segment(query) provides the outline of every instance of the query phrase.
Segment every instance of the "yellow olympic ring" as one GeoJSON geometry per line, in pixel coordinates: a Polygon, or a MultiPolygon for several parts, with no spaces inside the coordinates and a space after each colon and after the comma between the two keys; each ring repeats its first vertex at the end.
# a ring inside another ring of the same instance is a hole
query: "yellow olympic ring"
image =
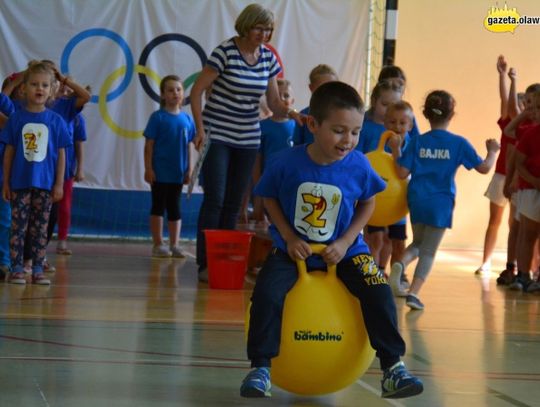
{"type": "MultiPolygon", "coordinates": [[[[114,121],[107,110],[107,94],[115,80],[126,73],[126,66],[124,65],[111,73],[105,80],[100,90],[98,104],[100,113],[104,121],[110,129],[117,134],[124,137],[136,139],[137,138],[143,137],[143,130],[130,130],[122,128],[116,123],[114,121]]],[[[149,76],[159,85],[161,81],[160,75],[143,65],[135,65],[135,71],[149,76]]]]}

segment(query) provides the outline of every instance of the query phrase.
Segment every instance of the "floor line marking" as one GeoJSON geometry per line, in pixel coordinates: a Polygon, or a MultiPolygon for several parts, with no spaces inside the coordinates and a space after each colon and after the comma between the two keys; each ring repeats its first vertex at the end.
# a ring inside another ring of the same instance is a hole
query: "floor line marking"
{"type": "MultiPolygon", "coordinates": [[[[380,391],[374,387],[365,382],[361,380],[357,380],[356,383],[365,389],[374,394],[380,397],[380,391]]],[[[384,399],[383,397],[383,401],[385,401],[389,404],[396,407],[403,407],[405,406],[401,403],[397,401],[389,399],[384,399]]]]}

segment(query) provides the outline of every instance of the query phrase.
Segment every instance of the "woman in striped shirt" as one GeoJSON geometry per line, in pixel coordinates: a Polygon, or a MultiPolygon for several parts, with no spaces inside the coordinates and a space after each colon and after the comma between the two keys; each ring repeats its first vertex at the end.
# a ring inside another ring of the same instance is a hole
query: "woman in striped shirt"
{"type": "Polygon", "coordinates": [[[197,262],[199,266],[199,281],[207,282],[206,255],[203,229],[235,229],[243,196],[249,183],[252,169],[260,143],[259,102],[262,96],[266,95],[268,106],[276,114],[301,120],[301,116],[295,111],[290,109],[280,100],[277,83],[277,75],[282,70],[275,55],[264,44],[270,41],[273,31],[274,17],[272,12],[257,4],[251,4],[244,9],[236,20],[235,27],[238,35],[223,42],[214,49],[191,91],[191,107],[197,131],[195,144],[198,149],[202,146],[206,137],[210,137],[211,143],[202,168],[204,187],[204,195],[198,219],[197,252],[197,262]],[[202,93],[211,88],[203,111],[202,104],[202,93]]]}

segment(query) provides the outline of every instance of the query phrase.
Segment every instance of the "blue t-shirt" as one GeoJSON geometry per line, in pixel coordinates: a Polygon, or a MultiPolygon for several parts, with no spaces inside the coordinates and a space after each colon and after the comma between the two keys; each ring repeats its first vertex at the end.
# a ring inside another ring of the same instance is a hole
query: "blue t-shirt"
{"type": "Polygon", "coordinates": [[[293,120],[289,120],[281,122],[277,122],[269,118],[260,122],[261,130],[261,145],[259,151],[262,156],[262,165],[264,169],[273,158],[275,154],[285,149],[292,147],[292,140],[296,122],[293,120]]]}
{"type": "Polygon", "coordinates": [[[83,142],[87,140],[86,126],[84,116],[80,113],[68,124],[68,128],[73,139],[73,144],[66,149],[66,170],[65,179],[70,179],[74,177],[76,172],[77,166],[77,160],[75,152],[75,142],[83,142]]]}
{"type": "Polygon", "coordinates": [[[483,160],[476,152],[472,145],[463,137],[444,130],[432,130],[423,135],[412,137],[398,162],[402,166],[410,170],[411,178],[408,187],[408,202],[412,224],[419,223],[441,228],[451,228],[456,189],[455,182],[455,175],[460,164],[469,170],[479,165],[483,160]]]}
{"type": "Polygon", "coordinates": [[[152,161],[152,167],[155,173],[157,182],[182,184],[184,179],[184,175],[188,168],[188,145],[193,139],[195,135],[195,126],[192,117],[182,111],[177,114],[170,113],[163,109],[152,112],[144,132],[144,137],[154,141],[152,161]]]}
{"type": "Polygon", "coordinates": [[[70,146],[66,148],[66,162],[65,179],[70,179],[74,177],[75,173],[76,163],[74,145],[74,133],[75,127],[73,122],[83,109],[76,107],[76,97],[61,97],[53,100],[50,109],[59,114],[65,121],[70,135],[71,141],[70,146]]]}
{"type": "MultiPolygon", "coordinates": [[[[314,142],[314,136],[308,128],[306,124],[300,125],[295,122],[295,126],[293,139],[293,143],[296,147],[296,145],[309,144],[314,142]]],[[[300,111],[300,113],[305,115],[309,115],[309,106],[300,111]]]]}
{"type": "MultiPolygon", "coordinates": [[[[272,163],[264,172],[254,191],[256,195],[277,200],[287,220],[299,237],[309,242],[329,244],[344,234],[349,227],[354,214],[356,201],[365,201],[385,188],[385,183],[373,170],[365,156],[359,152],[353,151],[341,160],[328,165],[320,165],[312,161],[307,152],[307,145],[301,145],[278,153],[272,163]]],[[[349,258],[361,253],[368,253],[369,249],[360,234],[348,250],[344,258],[349,258]]],[[[288,250],[286,244],[275,226],[271,224],[269,231],[273,239],[274,245],[284,251],[288,250]]]]}
{"type": "Polygon", "coordinates": [[[25,109],[20,109],[11,115],[0,137],[0,141],[6,144],[13,145],[15,150],[14,160],[12,165],[10,185],[13,190],[25,189],[33,187],[51,191],[54,184],[59,149],[69,147],[71,141],[65,121],[56,113],[49,109],[38,113],[30,112],[25,109]]]}

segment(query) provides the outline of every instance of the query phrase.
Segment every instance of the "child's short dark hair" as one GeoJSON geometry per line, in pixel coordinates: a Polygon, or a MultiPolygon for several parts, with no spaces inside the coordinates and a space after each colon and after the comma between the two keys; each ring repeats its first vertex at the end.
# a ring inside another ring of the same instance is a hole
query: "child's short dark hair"
{"type": "Polygon", "coordinates": [[[378,78],[378,82],[379,82],[390,79],[396,78],[401,79],[405,84],[406,80],[406,77],[404,72],[400,67],[393,65],[386,65],[384,66],[383,66],[379,74],[378,78]]]}
{"type": "Polygon", "coordinates": [[[443,90],[436,90],[429,93],[425,101],[423,113],[426,118],[432,123],[441,123],[451,119],[454,114],[455,100],[449,93],[443,90]]]}
{"type": "Polygon", "coordinates": [[[312,94],[309,107],[310,115],[313,116],[318,123],[322,123],[328,116],[331,110],[336,109],[354,109],[360,112],[364,112],[364,102],[356,90],[351,86],[343,82],[337,81],[332,81],[324,84],[317,88],[312,94]]]}
{"type": "Polygon", "coordinates": [[[163,77],[160,83],[160,106],[162,107],[166,106],[164,101],[161,97],[165,91],[165,87],[167,83],[167,82],[172,81],[179,82],[182,86],[183,89],[183,84],[181,79],[179,76],[175,75],[168,75],[164,77],[163,77]]]}

